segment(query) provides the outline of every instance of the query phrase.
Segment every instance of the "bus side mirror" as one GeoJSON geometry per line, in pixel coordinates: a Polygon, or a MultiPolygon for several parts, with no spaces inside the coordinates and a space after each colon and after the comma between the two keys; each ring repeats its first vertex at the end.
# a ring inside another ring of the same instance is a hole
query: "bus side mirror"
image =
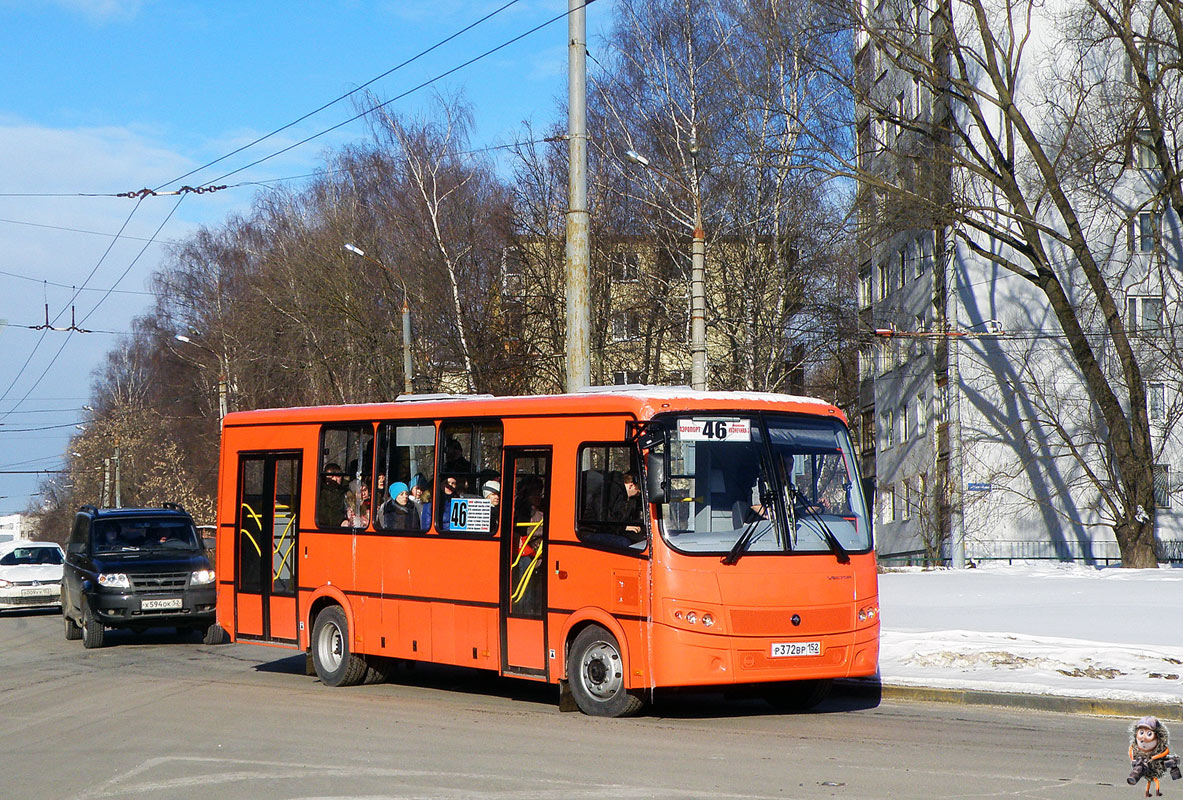
{"type": "Polygon", "coordinates": [[[666,490],[668,485],[665,453],[663,447],[662,452],[649,451],[646,457],[646,488],[649,502],[653,504],[661,504],[666,502],[666,490]]]}

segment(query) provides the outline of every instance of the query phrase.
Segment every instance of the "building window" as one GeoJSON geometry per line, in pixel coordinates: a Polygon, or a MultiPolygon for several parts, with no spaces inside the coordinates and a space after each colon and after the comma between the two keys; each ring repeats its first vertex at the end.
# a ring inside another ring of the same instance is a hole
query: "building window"
{"type": "Polygon", "coordinates": [[[903,521],[907,521],[911,518],[910,508],[913,501],[910,482],[907,480],[902,481],[902,499],[901,512],[903,521]]]}
{"type": "Polygon", "coordinates": [[[922,117],[923,86],[922,79],[918,76],[913,76],[913,99],[912,97],[914,115],[914,119],[918,120],[922,117]]]}
{"type": "Polygon", "coordinates": [[[1153,484],[1156,507],[1160,509],[1171,509],[1171,482],[1170,469],[1169,465],[1156,464],[1152,466],[1153,476],[1153,484]]]}
{"type": "Polygon", "coordinates": [[[1128,328],[1131,333],[1152,334],[1160,332],[1163,327],[1163,320],[1164,302],[1162,297],[1131,296],[1127,298],[1128,328]]]}
{"type": "Polygon", "coordinates": [[[1149,383],[1147,389],[1147,408],[1149,419],[1162,421],[1166,418],[1166,399],[1165,384],[1161,383],[1149,383]]]}
{"type": "Polygon", "coordinates": [[[621,253],[615,261],[616,273],[616,279],[621,282],[635,282],[639,281],[639,262],[638,255],[635,251],[621,253]]]}
{"type": "Polygon", "coordinates": [[[611,333],[613,341],[622,341],[637,338],[640,330],[638,315],[631,310],[614,313],[611,318],[611,333]]]}
{"type": "Polygon", "coordinates": [[[1140,169],[1154,169],[1158,167],[1157,156],[1155,152],[1152,134],[1149,129],[1138,129],[1135,133],[1135,137],[1133,149],[1133,156],[1134,166],[1140,169]]]}
{"type": "Polygon", "coordinates": [[[899,281],[901,288],[906,285],[907,279],[907,263],[908,257],[906,245],[898,252],[899,276],[900,276],[899,281]]]}
{"type": "Polygon", "coordinates": [[[873,300],[872,275],[870,264],[866,263],[860,272],[859,281],[859,300],[860,308],[867,308],[872,304],[873,300]]]}
{"type": "Polygon", "coordinates": [[[894,487],[888,486],[884,488],[882,495],[882,511],[881,516],[882,522],[887,523],[894,521],[896,514],[896,503],[894,487]]]}
{"type": "Polygon", "coordinates": [[[887,297],[889,290],[889,268],[885,265],[881,263],[878,267],[879,289],[879,299],[882,300],[887,297]]]}
{"type": "Polygon", "coordinates": [[[889,448],[893,446],[894,442],[894,411],[888,410],[885,415],[884,428],[885,438],[884,449],[889,448]]]}
{"type": "Polygon", "coordinates": [[[898,419],[900,428],[899,433],[899,442],[902,444],[907,440],[908,428],[907,422],[909,414],[909,405],[905,402],[899,410],[898,419]]]}
{"type": "Polygon", "coordinates": [[[928,412],[926,401],[926,393],[919,392],[916,405],[916,432],[917,436],[923,436],[926,431],[926,419],[928,412]]]}
{"type": "Polygon", "coordinates": [[[643,384],[642,373],[637,370],[618,370],[613,372],[613,384],[617,386],[643,384]]]}
{"type": "Polygon", "coordinates": [[[1152,211],[1145,211],[1139,213],[1131,220],[1128,239],[1131,252],[1136,253],[1150,253],[1155,251],[1159,237],[1161,221],[1161,215],[1152,211]]]}

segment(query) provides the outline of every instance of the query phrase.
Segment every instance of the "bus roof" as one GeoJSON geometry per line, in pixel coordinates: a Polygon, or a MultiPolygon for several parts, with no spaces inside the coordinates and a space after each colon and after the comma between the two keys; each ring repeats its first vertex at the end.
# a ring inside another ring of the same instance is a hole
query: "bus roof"
{"type": "Polygon", "coordinates": [[[643,421],[663,412],[702,411],[775,410],[845,418],[837,407],[820,399],[776,393],[715,391],[697,391],[684,387],[625,386],[621,387],[596,387],[570,394],[517,396],[465,395],[440,396],[405,395],[392,402],[327,406],[266,409],[228,413],[224,421],[225,426],[353,420],[383,418],[513,416],[533,416],[609,413],[630,414],[643,421]]]}

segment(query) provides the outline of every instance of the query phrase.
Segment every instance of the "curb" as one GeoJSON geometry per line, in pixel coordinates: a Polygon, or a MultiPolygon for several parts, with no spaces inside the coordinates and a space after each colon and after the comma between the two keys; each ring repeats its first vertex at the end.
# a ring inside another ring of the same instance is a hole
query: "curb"
{"type": "Polygon", "coordinates": [[[849,679],[835,681],[835,688],[842,693],[855,696],[877,696],[883,699],[1006,707],[1010,708],[1103,716],[1141,717],[1149,714],[1168,721],[1183,721],[1183,702],[1173,703],[1156,700],[1146,702],[1051,695],[1004,692],[974,689],[961,689],[883,684],[873,681],[849,679]]]}

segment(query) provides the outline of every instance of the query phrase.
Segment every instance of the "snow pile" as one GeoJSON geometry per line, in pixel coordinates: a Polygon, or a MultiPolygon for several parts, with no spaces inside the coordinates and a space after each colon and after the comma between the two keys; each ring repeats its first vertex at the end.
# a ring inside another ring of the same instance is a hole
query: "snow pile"
{"type": "Polygon", "coordinates": [[[882,614],[881,676],[884,684],[1058,695],[1115,700],[1178,702],[1183,699],[1183,569],[1130,570],[1053,563],[1020,566],[990,565],[975,569],[926,571],[910,569],[880,575],[880,602],[882,614]]]}

